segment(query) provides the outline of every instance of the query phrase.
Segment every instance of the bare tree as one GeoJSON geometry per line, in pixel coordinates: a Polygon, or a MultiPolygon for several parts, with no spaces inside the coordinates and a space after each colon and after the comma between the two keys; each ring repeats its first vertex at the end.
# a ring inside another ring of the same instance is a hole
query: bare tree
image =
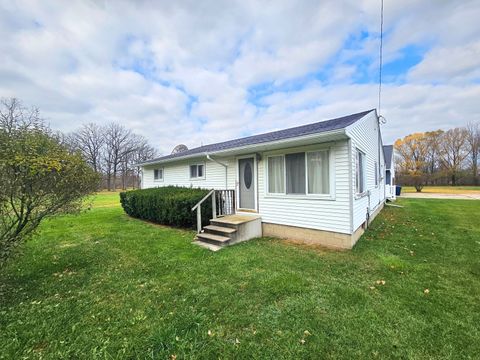
{"type": "Polygon", "coordinates": [[[41,131],[51,132],[50,131],[40,116],[39,108],[34,107],[26,108],[18,98],[2,98],[0,101],[0,127],[5,133],[9,134],[15,131],[34,129],[41,131]]]}
{"type": "Polygon", "coordinates": [[[444,132],[443,130],[437,130],[425,133],[426,148],[426,157],[425,161],[426,171],[430,184],[434,184],[438,175],[439,159],[440,144],[442,136],[444,132]]]}
{"type": "Polygon", "coordinates": [[[134,177],[133,186],[135,189],[135,186],[140,187],[140,181],[141,173],[140,169],[137,164],[153,159],[157,154],[156,149],[149,145],[145,138],[139,144],[138,148],[136,150],[133,154],[131,166],[134,177]]]}
{"type": "Polygon", "coordinates": [[[134,150],[134,146],[131,140],[132,132],[124,127],[116,123],[109,123],[105,129],[105,152],[104,157],[106,164],[107,185],[109,190],[116,191],[116,182],[118,173],[122,164],[125,160],[125,157],[134,150]]]}
{"type": "Polygon", "coordinates": [[[452,186],[456,186],[459,173],[465,160],[468,155],[468,152],[466,146],[467,131],[463,128],[455,128],[447,131],[442,136],[440,144],[440,161],[446,173],[446,175],[450,177],[452,186]]]}
{"type": "Polygon", "coordinates": [[[478,167],[480,152],[480,122],[472,123],[467,124],[466,129],[467,136],[466,138],[471,165],[471,168],[473,177],[473,181],[474,185],[479,185],[478,167]]]}
{"type": "Polygon", "coordinates": [[[103,153],[103,149],[105,142],[105,132],[103,128],[94,123],[90,123],[84,125],[79,129],[71,134],[70,136],[73,147],[81,152],[87,163],[91,165],[95,172],[101,172],[101,165],[103,153]]]}

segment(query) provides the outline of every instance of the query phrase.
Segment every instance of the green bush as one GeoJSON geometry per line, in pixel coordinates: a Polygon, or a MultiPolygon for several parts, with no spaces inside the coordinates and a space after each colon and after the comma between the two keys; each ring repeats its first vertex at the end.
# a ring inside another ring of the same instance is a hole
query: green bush
{"type": "MultiPolygon", "coordinates": [[[[125,212],[129,215],[133,217],[154,222],[160,224],[178,227],[189,228],[196,228],[196,211],[191,211],[192,207],[196,205],[210,190],[203,189],[170,186],[164,187],[129,191],[120,193],[121,204],[125,212]]],[[[207,199],[202,205],[202,224],[207,224],[212,215],[211,200],[207,199]]]]}

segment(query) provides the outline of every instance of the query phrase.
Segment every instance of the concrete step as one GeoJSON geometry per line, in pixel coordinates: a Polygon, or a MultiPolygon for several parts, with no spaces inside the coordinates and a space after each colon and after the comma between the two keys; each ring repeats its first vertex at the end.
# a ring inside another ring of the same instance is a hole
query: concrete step
{"type": "Polygon", "coordinates": [[[225,227],[224,226],[208,225],[203,228],[206,233],[214,234],[215,235],[219,235],[223,236],[230,237],[237,231],[235,228],[225,227]]]}
{"type": "Polygon", "coordinates": [[[223,246],[216,245],[208,243],[201,241],[194,241],[193,244],[197,245],[204,248],[208,249],[215,252],[223,248],[223,246]]]}
{"type": "Polygon", "coordinates": [[[207,233],[203,232],[205,233],[201,233],[197,234],[197,239],[200,241],[206,242],[212,244],[221,246],[226,245],[230,242],[231,239],[229,237],[207,233]]]}

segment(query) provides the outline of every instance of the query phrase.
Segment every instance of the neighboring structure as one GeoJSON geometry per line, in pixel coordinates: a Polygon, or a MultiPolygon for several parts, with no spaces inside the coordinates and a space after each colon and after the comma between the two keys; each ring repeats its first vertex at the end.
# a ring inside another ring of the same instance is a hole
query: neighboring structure
{"type": "MultiPolygon", "coordinates": [[[[378,214],[385,202],[385,160],[378,117],[375,109],[336,119],[204,146],[165,156],[140,164],[142,168],[142,187],[147,188],[173,185],[230,191],[218,191],[216,198],[221,200],[217,206],[223,207],[221,201],[227,196],[233,199],[233,211],[236,215],[261,217],[262,235],[293,239],[336,248],[352,248],[364,231],[369,222],[378,214]]],[[[218,229],[217,235],[222,235],[222,231],[218,229]]],[[[208,231],[214,233],[212,225],[208,231]]],[[[210,236],[199,234],[199,238],[210,236]]]]}
{"type": "Polygon", "coordinates": [[[395,172],[394,153],[394,149],[393,145],[384,145],[383,148],[385,159],[385,165],[386,169],[385,174],[385,195],[387,199],[392,200],[396,200],[396,193],[395,172]]]}

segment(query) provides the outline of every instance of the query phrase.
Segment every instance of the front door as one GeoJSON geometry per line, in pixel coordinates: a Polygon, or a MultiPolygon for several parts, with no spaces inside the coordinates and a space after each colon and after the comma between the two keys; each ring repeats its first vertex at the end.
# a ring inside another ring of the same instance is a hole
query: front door
{"type": "Polygon", "coordinates": [[[255,191],[254,168],[254,157],[248,158],[239,159],[238,163],[239,165],[239,204],[241,209],[255,209],[255,191]]]}

